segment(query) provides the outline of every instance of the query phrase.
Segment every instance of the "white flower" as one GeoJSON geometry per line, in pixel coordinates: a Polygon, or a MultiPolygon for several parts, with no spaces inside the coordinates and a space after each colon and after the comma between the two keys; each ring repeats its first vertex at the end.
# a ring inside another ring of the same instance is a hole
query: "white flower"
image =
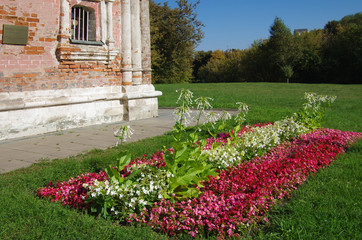
{"type": "Polygon", "coordinates": [[[213,99],[209,97],[200,97],[196,99],[195,102],[197,105],[197,109],[201,110],[208,109],[212,109],[212,107],[209,101],[213,101],[213,99]]]}
{"type": "Polygon", "coordinates": [[[219,118],[219,114],[216,113],[212,111],[205,113],[206,121],[209,123],[214,124],[219,118]]]}
{"type": "MultiPolygon", "coordinates": [[[[118,138],[121,143],[126,142],[128,138],[129,138],[133,135],[134,131],[129,125],[127,126],[122,126],[117,130],[114,132],[114,136],[118,138]]],[[[118,145],[118,142],[117,143],[118,145]]]]}
{"type": "Polygon", "coordinates": [[[149,193],[149,191],[143,187],[142,190],[144,194],[148,195],[149,193]]]}
{"type": "Polygon", "coordinates": [[[188,89],[178,89],[180,90],[176,90],[176,92],[180,92],[180,94],[176,102],[177,103],[181,101],[182,102],[184,102],[188,104],[192,104],[193,92],[192,92],[188,89]]]}
{"type": "Polygon", "coordinates": [[[238,111],[241,112],[247,113],[249,110],[249,109],[248,105],[242,102],[238,102],[236,103],[238,106],[238,111]]]}
{"type": "Polygon", "coordinates": [[[222,111],[224,112],[220,115],[220,119],[224,121],[227,120],[231,119],[231,116],[229,112],[225,111],[222,111]]]}

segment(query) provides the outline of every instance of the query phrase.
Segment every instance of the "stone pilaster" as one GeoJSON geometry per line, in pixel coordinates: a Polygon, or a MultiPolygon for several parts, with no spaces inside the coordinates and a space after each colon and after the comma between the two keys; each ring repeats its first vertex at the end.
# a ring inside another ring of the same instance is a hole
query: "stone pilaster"
{"type": "Polygon", "coordinates": [[[114,44],[115,41],[113,37],[113,12],[112,7],[114,0],[106,0],[107,4],[107,32],[108,34],[107,39],[107,43],[110,49],[111,48],[112,48],[114,44]]]}
{"type": "Polygon", "coordinates": [[[60,3],[60,25],[58,39],[59,43],[62,44],[69,43],[69,38],[71,37],[70,32],[71,25],[70,24],[70,7],[69,0],[61,0],[60,3]]]}
{"type": "Polygon", "coordinates": [[[143,71],[142,84],[151,84],[151,46],[150,31],[150,27],[149,6],[149,0],[141,0],[141,26],[142,48],[142,67],[143,71]]]}
{"type": "Polygon", "coordinates": [[[142,55],[141,50],[142,52],[141,39],[141,33],[140,12],[140,1],[138,0],[133,0],[131,4],[132,26],[132,56],[133,78],[133,85],[138,85],[142,83],[142,55]]]}
{"type": "Polygon", "coordinates": [[[107,21],[107,7],[105,2],[103,1],[101,1],[100,4],[100,25],[101,41],[105,43],[106,43],[108,39],[108,35],[107,30],[108,30],[107,21]]]}
{"type": "Polygon", "coordinates": [[[130,0],[123,0],[121,1],[122,23],[122,68],[121,66],[122,73],[122,77],[123,85],[131,85],[132,83],[132,48],[131,27],[131,5],[130,0]]]}

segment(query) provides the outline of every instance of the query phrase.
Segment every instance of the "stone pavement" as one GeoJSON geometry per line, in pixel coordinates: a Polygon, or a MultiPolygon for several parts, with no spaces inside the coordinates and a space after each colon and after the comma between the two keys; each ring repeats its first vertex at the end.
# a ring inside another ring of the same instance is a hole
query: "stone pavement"
{"type": "Polygon", "coordinates": [[[27,167],[43,159],[55,159],[64,158],[80,154],[96,148],[99,149],[106,149],[115,145],[118,139],[112,134],[122,125],[128,125],[135,130],[129,141],[137,141],[141,139],[161,135],[171,130],[175,122],[173,115],[173,109],[159,109],[159,116],[155,118],[146,119],[127,122],[125,121],[109,124],[97,125],[81,128],[23,138],[0,141],[0,174],[24,167],[27,167]]]}
{"type": "Polygon", "coordinates": [[[141,139],[162,135],[168,131],[172,130],[172,126],[176,123],[173,114],[173,109],[159,109],[159,117],[128,122],[124,121],[117,123],[99,125],[46,134],[23,138],[0,141],[0,174],[21,168],[26,167],[38,162],[42,159],[59,159],[77,155],[95,149],[106,149],[114,146],[117,141],[113,134],[122,125],[129,125],[134,129],[134,133],[129,141],[137,141],[141,139]]]}

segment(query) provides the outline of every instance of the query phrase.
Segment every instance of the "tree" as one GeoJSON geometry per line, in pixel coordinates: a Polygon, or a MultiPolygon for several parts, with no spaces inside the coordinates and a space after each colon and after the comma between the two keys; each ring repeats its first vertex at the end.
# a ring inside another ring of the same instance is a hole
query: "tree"
{"type": "Polygon", "coordinates": [[[301,54],[300,58],[296,62],[293,69],[294,70],[293,79],[294,82],[300,82],[311,83],[322,82],[322,76],[321,72],[322,66],[322,59],[321,54],[323,47],[325,43],[325,33],[321,29],[317,30],[312,30],[308,32],[303,32],[302,34],[294,35],[295,39],[301,47],[301,54]]]}
{"type": "Polygon", "coordinates": [[[348,15],[344,17],[340,20],[340,23],[344,26],[350,26],[355,25],[353,26],[358,26],[362,25],[362,12],[360,12],[355,14],[349,15],[348,15]]]}
{"type": "Polygon", "coordinates": [[[325,77],[325,82],[342,83],[362,83],[362,13],[357,13],[357,14],[345,16],[339,21],[332,21],[327,23],[324,29],[326,38],[322,53],[323,76],[325,77]]]}
{"type": "Polygon", "coordinates": [[[241,82],[245,81],[243,74],[243,68],[242,61],[246,54],[245,50],[234,49],[230,49],[225,51],[217,50],[211,53],[211,56],[208,62],[204,65],[200,67],[198,74],[199,78],[204,82],[241,82]]]}
{"type": "Polygon", "coordinates": [[[271,67],[274,71],[275,75],[275,81],[282,81],[285,79],[289,79],[293,73],[293,69],[296,63],[300,57],[300,47],[289,29],[280,18],[276,17],[273,23],[270,28],[270,35],[271,35],[267,44],[267,49],[269,53],[271,67]]]}
{"type": "Polygon", "coordinates": [[[333,36],[333,40],[331,42],[324,50],[324,63],[323,61],[324,69],[324,74],[328,79],[325,81],[336,83],[351,83],[358,84],[362,83],[362,25],[353,25],[349,27],[344,27],[341,25],[337,32],[337,34],[333,36]]]}
{"type": "Polygon", "coordinates": [[[199,75],[200,79],[204,82],[219,82],[223,81],[223,77],[225,72],[225,65],[226,57],[223,51],[219,50],[215,50],[217,51],[212,52],[209,60],[205,66],[200,67],[199,71],[199,75]]]}
{"type": "Polygon", "coordinates": [[[199,74],[199,69],[207,64],[211,58],[212,52],[213,51],[197,51],[194,53],[193,64],[193,78],[195,82],[202,80],[199,74]]]}
{"type": "Polygon", "coordinates": [[[152,61],[153,75],[153,82],[155,83],[189,82],[192,76],[192,68],[193,54],[195,47],[199,44],[203,37],[201,29],[203,25],[197,18],[195,10],[199,2],[191,3],[187,0],[176,0],[178,7],[172,9],[168,6],[167,2],[163,5],[155,3],[151,0],[150,9],[151,33],[152,61]]]}
{"type": "Polygon", "coordinates": [[[271,61],[271,58],[269,54],[268,45],[269,39],[261,39],[254,42],[249,49],[245,50],[245,57],[241,58],[242,74],[244,81],[251,82],[270,82],[275,81],[274,66],[271,61]]]}

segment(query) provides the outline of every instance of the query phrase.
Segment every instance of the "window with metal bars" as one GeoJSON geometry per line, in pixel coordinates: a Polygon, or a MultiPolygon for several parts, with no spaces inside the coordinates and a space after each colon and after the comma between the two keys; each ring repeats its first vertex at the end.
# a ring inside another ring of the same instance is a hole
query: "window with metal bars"
{"type": "Polygon", "coordinates": [[[80,6],[74,6],[73,8],[72,6],[71,17],[71,38],[72,40],[83,41],[96,41],[96,37],[95,20],[94,11],[93,9],[80,6]]]}

